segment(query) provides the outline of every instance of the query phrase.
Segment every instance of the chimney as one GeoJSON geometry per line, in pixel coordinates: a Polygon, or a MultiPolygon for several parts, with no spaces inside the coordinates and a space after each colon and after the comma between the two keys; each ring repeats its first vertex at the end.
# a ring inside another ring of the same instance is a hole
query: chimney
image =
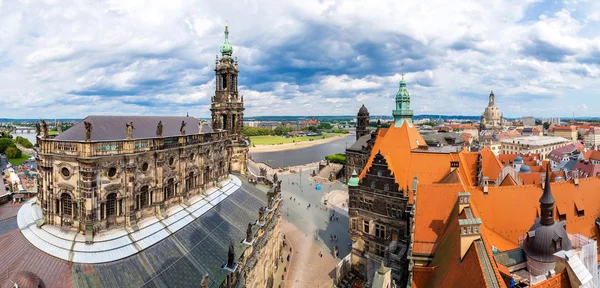
{"type": "Polygon", "coordinates": [[[470,193],[468,192],[460,192],[458,193],[459,209],[459,215],[464,209],[465,208],[470,207],[470,201],[469,203],[470,193]]]}
{"type": "Polygon", "coordinates": [[[482,180],[483,183],[482,183],[484,195],[487,195],[488,193],[489,178],[488,176],[484,176],[483,175],[482,180]]]}
{"type": "Polygon", "coordinates": [[[481,226],[482,222],[480,218],[472,218],[468,219],[459,219],[460,233],[461,261],[473,242],[477,240],[481,239],[480,224],[481,226]]]}
{"type": "Polygon", "coordinates": [[[413,191],[414,203],[416,203],[417,192],[418,180],[417,176],[415,174],[415,177],[413,179],[412,189],[413,191]]]}

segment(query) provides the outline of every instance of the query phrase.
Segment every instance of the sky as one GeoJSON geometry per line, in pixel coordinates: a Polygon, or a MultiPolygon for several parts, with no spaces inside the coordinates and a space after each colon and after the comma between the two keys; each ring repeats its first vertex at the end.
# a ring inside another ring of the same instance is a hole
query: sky
{"type": "Polygon", "coordinates": [[[482,115],[492,89],[499,107],[506,117],[532,116],[597,116],[600,109],[600,1],[556,1],[504,0],[474,1],[320,0],[280,1],[276,0],[210,1],[28,1],[0,0],[0,118],[80,118],[90,115],[186,115],[209,118],[210,99],[214,92],[214,61],[224,37],[224,25],[229,24],[229,38],[239,62],[239,89],[244,98],[246,116],[295,115],[355,115],[363,102],[372,115],[391,115],[399,82],[403,73],[411,96],[411,106],[415,114],[482,115]]]}

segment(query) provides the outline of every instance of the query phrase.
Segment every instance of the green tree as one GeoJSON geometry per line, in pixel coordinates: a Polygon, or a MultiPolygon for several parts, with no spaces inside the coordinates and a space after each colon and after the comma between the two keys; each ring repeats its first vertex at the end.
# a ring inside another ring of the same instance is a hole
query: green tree
{"type": "Polygon", "coordinates": [[[4,138],[0,138],[0,153],[5,153],[6,149],[10,147],[15,147],[17,146],[13,143],[12,139],[4,138]]]}
{"type": "Polygon", "coordinates": [[[0,138],[5,138],[12,139],[13,137],[14,136],[10,135],[10,133],[6,131],[0,131],[0,138]]]}
{"type": "Polygon", "coordinates": [[[317,128],[319,129],[326,130],[332,129],[332,127],[331,123],[327,122],[321,122],[318,126],[317,128]]]}
{"type": "Polygon", "coordinates": [[[277,127],[272,130],[274,131],[272,131],[274,135],[281,136],[285,135],[293,130],[291,127],[277,126],[277,127]]]}
{"type": "Polygon", "coordinates": [[[346,158],[345,154],[341,154],[337,153],[325,157],[325,159],[329,161],[334,163],[345,164],[346,158]]]}
{"type": "Polygon", "coordinates": [[[550,123],[549,122],[545,122],[544,121],[543,126],[545,130],[549,129],[550,123]]]}
{"type": "Polygon", "coordinates": [[[16,142],[20,145],[26,148],[33,148],[33,144],[27,139],[23,137],[19,136],[16,137],[16,142]]]}
{"type": "Polygon", "coordinates": [[[13,159],[20,158],[22,154],[21,150],[15,147],[8,147],[5,152],[6,157],[10,159],[13,159]]]}
{"type": "Polygon", "coordinates": [[[309,126],[308,129],[308,131],[313,132],[317,132],[317,127],[313,126],[309,126]]]}

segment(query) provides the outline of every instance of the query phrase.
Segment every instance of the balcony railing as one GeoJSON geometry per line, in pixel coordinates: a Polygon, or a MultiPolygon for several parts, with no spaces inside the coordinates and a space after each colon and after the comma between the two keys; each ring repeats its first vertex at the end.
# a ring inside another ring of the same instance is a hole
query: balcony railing
{"type": "Polygon", "coordinates": [[[51,154],[70,155],[82,157],[90,157],[114,155],[141,152],[159,150],[180,147],[190,145],[195,145],[212,142],[221,141],[225,139],[226,132],[217,132],[215,133],[181,136],[162,138],[144,139],[115,141],[95,142],[86,142],[82,141],[78,142],[57,141],[52,139],[40,139],[40,146],[39,151],[43,154],[51,154]]]}

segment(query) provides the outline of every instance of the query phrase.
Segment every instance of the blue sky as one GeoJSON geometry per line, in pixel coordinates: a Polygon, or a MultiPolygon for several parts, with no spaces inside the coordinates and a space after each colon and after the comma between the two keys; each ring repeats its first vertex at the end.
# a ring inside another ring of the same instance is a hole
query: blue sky
{"type": "Polygon", "coordinates": [[[405,73],[415,114],[480,115],[486,105],[490,90],[494,90],[497,102],[506,117],[533,116],[597,116],[600,109],[600,65],[600,1],[525,1],[521,0],[465,1],[386,1],[382,0],[224,1],[0,1],[0,118],[81,118],[91,114],[136,115],[178,115],[209,116],[210,99],[214,91],[214,59],[222,42],[225,22],[230,26],[230,41],[239,60],[239,85],[244,98],[247,116],[278,115],[353,115],[363,102],[374,115],[390,115],[401,74],[405,73]]]}

